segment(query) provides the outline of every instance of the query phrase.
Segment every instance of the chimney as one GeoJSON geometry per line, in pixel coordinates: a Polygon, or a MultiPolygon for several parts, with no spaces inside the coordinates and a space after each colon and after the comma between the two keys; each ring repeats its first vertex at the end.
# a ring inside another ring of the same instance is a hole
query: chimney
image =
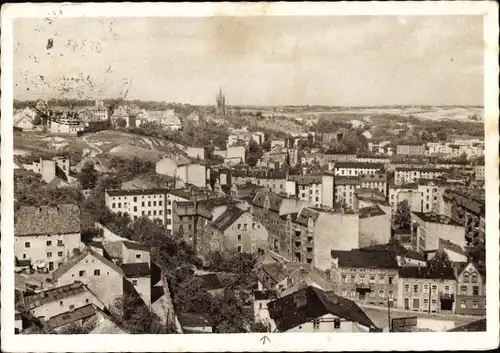
{"type": "Polygon", "coordinates": [[[304,290],[301,290],[294,293],[294,300],[295,304],[298,309],[305,307],[307,304],[307,298],[306,294],[304,290]]]}

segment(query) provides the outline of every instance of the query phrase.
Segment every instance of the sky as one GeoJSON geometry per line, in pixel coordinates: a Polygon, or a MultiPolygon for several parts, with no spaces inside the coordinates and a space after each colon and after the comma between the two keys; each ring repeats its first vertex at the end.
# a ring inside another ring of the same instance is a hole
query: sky
{"type": "Polygon", "coordinates": [[[200,105],[214,104],[217,91],[222,87],[229,105],[322,105],[357,106],[398,105],[483,105],[483,25],[481,16],[295,16],[225,17],[219,16],[200,18],[102,18],[18,19],[14,21],[14,98],[21,100],[44,98],[85,98],[89,99],[122,98],[184,103],[200,105]]]}

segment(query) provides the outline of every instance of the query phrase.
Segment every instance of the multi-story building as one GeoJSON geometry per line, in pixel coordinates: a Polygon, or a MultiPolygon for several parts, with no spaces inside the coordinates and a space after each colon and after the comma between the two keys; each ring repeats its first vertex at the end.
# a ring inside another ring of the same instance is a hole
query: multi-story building
{"type": "Polygon", "coordinates": [[[425,154],[426,149],[425,148],[425,144],[415,143],[416,144],[410,143],[404,143],[406,144],[401,144],[397,145],[397,154],[399,155],[420,156],[424,156],[425,154]]]}
{"type": "Polygon", "coordinates": [[[232,177],[233,183],[238,185],[250,183],[255,184],[261,187],[266,187],[270,192],[279,193],[286,193],[286,186],[287,174],[285,171],[275,170],[269,170],[266,169],[262,170],[241,170],[232,172],[232,177]]]}
{"type": "Polygon", "coordinates": [[[384,173],[376,173],[370,174],[360,176],[360,187],[364,189],[368,189],[377,190],[383,193],[384,196],[387,196],[387,175],[384,173]]]}
{"type": "Polygon", "coordinates": [[[307,176],[295,175],[289,175],[287,182],[287,194],[289,186],[291,187],[290,194],[295,195],[301,200],[306,202],[310,205],[317,207],[321,207],[322,203],[322,176],[314,175],[307,176]]]}
{"type": "Polygon", "coordinates": [[[364,304],[381,305],[387,306],[389,301],[389,305],[397,304],[388,300],[398,298],[397,297],[398,281],[398,263],[396,257],[392,251],[362,251],[358,250],[346,251],[331,250],[331,271],[330,269],[331,280],[335,285],[335,293],[339,295],[364,304]]]}
{"type": "Polygon", "coordinates": [[[51,271],[61,266],[65,261],[78,252],[81,246],[81,242],[80,235],[81,231],[80,218],[80,211],[77,205],[63,204],[55,207],[47,206],[36,207],[32,206],[23,206],[15,215],[14,233],[15,237],[15,247],[14,245],[15,257],[19,260],[29,260],[31,265],[36,268],[44,268],[51,271]]]}
{"type": "Polygon", "coordinates": [[[445,174],[450,172],[450,170],[446,168],[417,167],[396,167],[395,172],[394,181],[396,185],[401,185],[414,182],[418,179],[439,179],[445,174]]]}
{"type": "Polygon", "coordinates": [[[451,218],[452,220],[465,227],[466,238],[469,243],[484,242],[485,238],[485,198],[484,191],[473,192],[469,190],[455,190],[447,189],[443,194],[443,214],[451,218]]]}
{"type": "Polygon", "coordinates": [[[413,245],[413,250],[418,251],[433,251],[439,249],[439,239],[448,240],[464,249],[466,244],[465,232],[465,228],[449,217],[431,212],[431,213],[412,212],[411,218],[412,224],[411,228],[413,245]]]}
{"type": "Polygon", "coordinates": [[[190,162],[189,158],[179,155],[171,157],[166,157],[156,163],[156,173],[167,175],[181,181],[185,184],[191,184],[200,187],[206,187],[210,177],[210,170],[203,164],[190,162]]]}
{"type": "Polygon", "coordinates": [[[268,233],[266,228],[259,222],[253,219],[251,212],[237,207],[232,206],[227,208],[219,217],[209,224],[208,228],[203,236],[203,251],[234,251],[256,254],[259,249],[263,250],[268,248],[268,233]]]}
{"type": "Polygon", "coordinates": [[[33,172],[41,175],[43,180],[47,183],[51,182],[54,178],[62,176],[61,171],[66,178],[70,175],[70,160],[69,156],[56,156],[51,159],[46,160],[40,157],[39,161],[35,161],[30,164],[23,164],[24,169],[33,171],[33,172]]]}
{"type": "Polygon", "coordinates": [[[397,209],[397,205],[402,201],[406,200],[408,203],[412,211],[417,212],[422,212],[422,191],[418,191],[418,186],[415,182],[410,184],[400,185],[389,185],[389,202],[393,213],[395,213],[397,209]]]}
{"type": "Polygon", "coordinates": [[[105,106],[103,101],[95,101],[95,105],[92,109],[91,111],[98,120],[103,121],[108,120],[109,112],[108,113],[108,108],[105,106]]]}
{"type": "Polygon", "coordinates": [[[355,200],[355,195],[356,191],[360,188],[360,181],[359,177],[339,176],[335,176],[334,182],[335,188],[334,194],[335,196],[335,202],[341,205],[354,210],[356,205],[355,200]]]}
{"type": "Polygon", "coordinates": [[[457,298],[455,310],[455,314],[474,315],[486,315],[486,272],[484,268],[480,268],[473,263],[469,263],[465,265],[458,267],[457,274],[457,283],[456,296],[457,298]]]}
{"type": "Polygon", "coordinates": [[[399,274],[399,287],[397,299],[399,307],[409,310],[420,312],[437,313],[445,312],[446,313],[454,312],[455,308],[455,294],[457,283],[453,267],[446,267],[436,268],[431,266],[429,267],[405,267],[400,269],[399,274]]]}
{"type": "Polygon", "coordinates": [[[336,162],[333,166],[333,171],[336,176],[352,176],[371,175],[379,173],[384,169],[384,165],[379,163],[371,163],[349,162],[336,162]]]}
{"type": "Polygon", "coordinates": [[[127,213],[131,219],[135,220],[141,217],[146,217],[153,221],[157,221],[164,225],[168,223],[166,222],[167,198],[168,189],[136,189],[132,190],[116,189],[109,189],[105,191],[105,202],[107,207],[114,213],[127,213]]]}
{"type": "Polygon", "coordinates": [[[276,147],[286,147],[285,144],[285,140],[283,139],[274,139],[272,140],[271,141],[271,149],[274,149],[276,147]]]}
{"type": "Polygon", "coordinates": [[[347,250],[355,249],[359,247],[359,216],[358,214],[315,208],[303,207],[297,214],[293,213],[286,216],[286,229],[289,234],[289,242],[291,246],[282,254],[293,262],[312,264],[314,267],[323,271],[329,269],[331,261],[330,254],[330,249],[347,250]]]}
{"type": "Polygon", "coordinates": [[[291,249],[289,229],[287,229],[287,217],[283,217],[294,213],[298,213],[302,207],[308,205],[303,201],[294,198],[290,198],[269,192],[258,192],[252,201],[252,214],[255,220],[259,222],[266,227],[268,233],[269,249],[270,249],[290,259],[291,254],[290,247],[291,249]]]}
{"type": "Polygon", "coordinates": [[[291,167],[298,165],[301,161],[301,150],[297,148],[289,148],[287,149],[288,155],[288,161],[291,167]]]}
{"type": "Polygon", "coordinates": [[[442,200],[442,196],[449,184],[439,180],[423,179],[417,179],[416,182],[418,186],[418,191],[422,193],[421,206],[421,212],[427,213],[433,211],[439,213],[443,212],[442,200]]]}
{"type": "Polygon", "coordinates": [[[378,204],[374,206],[361,208],[359,210],[359,247],[364,247],[381,244],[387,244],[391,237],[391,218],[390,214],[386,214],[378,204]]]}

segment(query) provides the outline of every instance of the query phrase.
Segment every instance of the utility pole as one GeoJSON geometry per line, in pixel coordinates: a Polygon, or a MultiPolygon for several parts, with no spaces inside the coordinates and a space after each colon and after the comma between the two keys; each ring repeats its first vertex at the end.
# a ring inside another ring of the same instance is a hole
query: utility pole
{"type": "Polygon", "coordinates": [[[431,285],[429,282],[429,303],[428,312],[430,315],[431,311],[431,285]]]}
{"type": "Polygon", "coordinates": [[[390,307],[390,300],[392,299],[388,298],[387,300],[388,316],[389,332],[392,332],[391,322],[390,307]]]}

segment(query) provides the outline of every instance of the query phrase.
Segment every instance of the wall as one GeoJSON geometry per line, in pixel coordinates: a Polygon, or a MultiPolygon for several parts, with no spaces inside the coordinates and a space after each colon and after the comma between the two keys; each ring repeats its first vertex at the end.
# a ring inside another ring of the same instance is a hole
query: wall
{"type": "Polygon", "coordinates": [[[58,315],[65,312],[87,305],[91,303],[103,310],[104,306],[93,294],[86,290],[84,292],[68,297],[47,303],[43,305],[32,310],[31,311],[35,317],[39,317],[43,316],[47,320],[54,316],[58,315]],[[69,308],[72,306],[74,308],[69,308]]]}
{"type": "Polygon", "coordinates": [[[417,328],[422,329],[428,329],[434,331],[447,331],[455,327],[456,325],[455,321],[438,319],[434,318],[428,318],[418,317],[417,320],[417,328]]]}
{"type": "Polygon", "coordinates": [[[315,224],[314,233],[314,266],[321,270],[326,270],[330,268],[331,262],[331,250],[351,250],[359,247],[359,214],[327,213],[321,211],[315,224]]]}
{"type": "Polygon", "coordinates": [[[255,253],[258,248],[267,249],[268,245],[268,232],[264,226],[258,221],[254,220],[250,212],[246,212],[228,228],[223,232],[223,246],[225,251],[236,251],[241,250],[241,252],[251,253],[255,253]],[[238,235],[241,235],[241,241],[238,240],[238,235]],[[247,229],[245,231],[245,224],[247,229]]]}
{"type": "Polygon", "coordinates": [[[254,318],[255,322],[260,322],[267,323],[271,325],[271,332],[275,330],[275,322],[270,318],[269,311],[267,305],[272,300],[266,299],[262,300],[254,300],[253,309],[254,307],[254,318]]]}
{"type": "Polygon", "coordinates": [[[144,277],[126,278],[127,284],[124,290],[128,291],[128,288],[133,288],[139,295],[148,308],[151,304],[151,277],[149,276],[144,277]],[[136,281],[136,285],[133,284],[134,281],[136,281]]]}
{"type": "Polygon", "coordinates": [[[132,249],[128,249],[122,242],[122,263],[126,264],[131,263],[150,263],[150,253],[147,251],[132,249]],[[140,255],[140,258],[137,258],[137,255],[140,255]]]}
{"type": "Polygon", "coordinates": [[[186,166],[186,177],[185,182],[191,184],[195,185],[199,187],[206,187],[207,183],[207,169],[204,165],[198,164],[190,164],[186,166]]]}
{"type": "Polygon", "coordinates": [[[241,158],[244,162],[245,158],[245,153],[246,151],[244,146],[235,146],[231,147],[228,147],[226,153],[226,158],[241,158]]]}
{"type": "Polygon", "coordinates": [[[177,164],[170,158],[164,158],[156,163],[156,173],[161,174],[167,175],[173,177],[177,176],[176,175],[177,164]]]}
{"type": "Polygon", "coordinates": [[[113,304],[115,299],[123,296],[123,282],[124,280],[122,274],[109,267],[109,266],[103,263],[92,254],[88,253],[81,261],[70,269],[57,279],[57,285],[60,286],[73,283],[75,281],[82,281],[93,292],[102,303],[108,307],[113,304]],[[100,275],[94,275],[94,270],[100,270],[100,275]],[[86,272],[81,277],[79,273],[82,269],[86,272]]]}
{"type": "Polygon", "coordinates": [[[206,152],[205,148],[199,147],[194,147],[188,146],[186,150],[186,152],[188,155],[190,157],[195,159],[198,158],[202,160],[206,159],[206,152]]]}
{"type": "Polygon", "coordinates": [[[296,182],[294,181],[287,180],[285,184],[285,191],[287,195],[291,196],[295,196],[296,194],[296,182]]]}
{"type": "Polygon", "coordinates": [[[106,192],[105,197],[106,205],[112,212],[117,213],[119,212],[128,213],[131,219],[137,219],[144,216],[153,221],[158,218],[164,225],[166,220],[166,198],[164,193],[137,195],[129,195],[125,194],[121,196],[109,196],[106,192]]]}
{"type": "Polygon", "coordinates": [[[334,176],[330,175],[323,175],[321,185],[322,183],[322,206],[333,208],[334,202],[334,176]]]}
{"type": "Polygon", "coordinates": [[[422,198],[422,193],[418,191],[414,190],[416,191],[401,191],[397,194],[396,198],[396,202],[394,203],[393,210],[395,212],[397,208],[397,204],[403,200],[407,200],[413,212],[421,212],[422,210],[421,204],[422,198]]]}
{"type": "Polygon", "coordinates": [[[56,166],[56,162],[52,160],[41,160],[41,171],[42,179],[46,182],[48,183],[53,180],[56,176],[55,170],[56,166]]]}
{"type": "Polygon", "coordinates": [[[81,244],[80,237],[80,233],[68,233],[70,234],[48,235],[26,236],[15,236],[15,256],[20,260],[27,259],[31,259],[32,264],[43,262],[53,262],[54,268],[58,268],[60,264],[73,255],[73,249],[79,249],[81,244]],[[24,247],[26,242],[31,243],[29,248],[24,247]],[[62,241],[63,246],[58,246],[58,241],[62,241]],[[48,257],[48,252],[51,252],[51,257],[48,257]],[[47,245],[47,241],[51,242],[50,246],[47,245]]]}
{"type": "Polygon", "coordinates": [[[372,245],[382,244],[386,244],[389,242],[391,235],[391,222],[390,217],[386,214],[377,216],[361,218],[360,216],[359,223],[359,247],[366,247],[372,245]]]}

